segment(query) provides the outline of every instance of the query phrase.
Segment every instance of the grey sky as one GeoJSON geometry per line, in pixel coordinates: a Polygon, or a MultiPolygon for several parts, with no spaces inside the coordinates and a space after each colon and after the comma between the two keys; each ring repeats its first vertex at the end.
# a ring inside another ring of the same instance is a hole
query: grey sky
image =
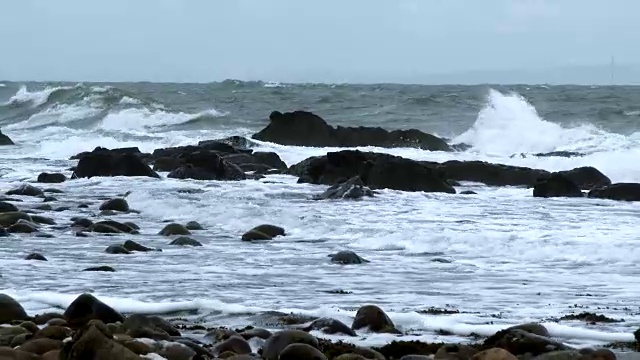
{"type": "Polygon", "coordinates": [[[0,79],[16,80],[131,81],[213,81],[227,78],[284,81],[410,82],[428,75],[482,70],[533,69],[572,65],[608,64],[612,53],[620,63],[640,63],[640,26],[636,17],[640,10],[640,2],[634,0],[260,0],[2,0],[0,4],[0,79]]]}

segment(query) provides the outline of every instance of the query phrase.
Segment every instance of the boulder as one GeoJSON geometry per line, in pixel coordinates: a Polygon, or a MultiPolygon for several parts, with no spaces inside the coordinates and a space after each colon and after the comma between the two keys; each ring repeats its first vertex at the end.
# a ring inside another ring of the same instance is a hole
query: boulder
{"type": "Polygon", "coordinates": [[[133,338],[147,338],[157,340],[170,340],[172,336],[180,336],[180,332],[168,322],[156,316],[150,316],[135,314],[128,317],[119,328],[119,332],[130,336],[133,338]]]}
{"type": "Polygon", "coordinates": [[[478,350],[470,346],[461,344],[447,344],[440,347],[434,355],[434,360],[468,360],[478,352],[478,350]]]}
{"type": "Polygon", "coordinates": [[[62,341],[46,338],[40,338],[36,339],[30,340],[23,344],[16,349],[18,350],[38,355],[42,355],[48,352],[53,350],[57,350],[62,349],[63,345],[62,341]]]}
{"type": "Polygon", "coordinates": [[[361,264],[370,262],[367,260],[362,258],[354,252],[348,250],[344,250],[334,254],[328,255],[331,259],[331,262],[345,265],[350,264],[361,264]]]}
{"type": "Polygon", "coordinates": [[[75,360],[83,360],[87,359],[102,360],[118,359],[121,360],[141,360],[141,357],[137,355],[122,345],[113,340],[113,337],[102,323],[94,320],[74,335],[72,342],[66,344],[60,355],[60,359],[75,360]]]}
{"type": "Polygon", "coordinates": [[[0,146],[9,145],[15,145],[15,143],[5,134],[0,131],[0,146]]]}
{"type": "Polygon", "coordinates": [[[313,336],[304,331],[296,330],[283,330],[275,333],[264,342],[262,349],[262,355],[265,360],[278,360],[281,353],[286,347],[292,344],[297,343],[310,345],[314,348],[318,348],[319,346],[318,340],[313,336]]]}
{"type": "Polygon", "coordinates": [[[586,167],[580,167],[569,170],[557,172],[553,174],[559,174],[564,176],[571,181],[577,185],[580,189],[585,190],[589,190],[593,188],[611,185],[611,180],[605,175],[597,169],[593,167],[588,166],[586,167]]]}
{"type": "Polygon", "coordinates": [[[345,181],[359,175],[364,185],[372,189],[390,189],[406,191],[417,191],[455,193],[455,189],[447,182],[440,171],[420,162],[387,154],[366,152],[355,150],[345,150],[337,152],[330,152],[323,156],[309,158],[291,167],[288,172],[301,178],[298,182],[308,182],[314,184],[334,185],[345,181]]]}
{"type": "Polygon", "coordinates": [[[180,224],[176,223],[170,223],[165,226],[159,233],[159,235],[165,236],[180,235],[190,235],[191,233],[186,227],[180,224]]]}
{"type": "Polygon", "coordinates": [[[134,241],[130,240],[126,240],[122,245],[122,247],[131,252],[135,251],[142,252],[157,251],[160,249],[155,249],[144,246],[134,241]]]}
{"type": "Polygon", "coordinates": [[[101,152],[94,152],[81,157],[73,173],[72,178],[89,178],[93,177],[134,176],[160,178],[160,176],[149,167],[140,157],[133,154],[122,154],[112,151],[103,151],[101,152]]]}
{"type": "Polygon", "coordinates": [[[117,271],[112,267],[108,266],[94,266],[96,267],[91,267],[83,269],[82,271],[97,272],[113,272],[117,271]]]}
{"type": "Polygon", "coordinates": [[[301,359],[310,360],[327,360],[327,357],[320,351],[316,348],[307,344],[295,343],[289,345],[282,350],[279,356],[278,360],[297,360],[301,359]]]}
{"type": "Polygon", "coordinates": [[[19,211],[17,207],[14,205],[8,202],[0,201],[0,213],[11,212],[17,212],[19,211]]]}
{"type": "Polygon", "coordinates": [[[44,196],[44,193],[42,189],[33,186],[28,184],[24,184],[16,188],[10,190],[6,192],[6,195],[12,195],[29,196],[36,197],[40,196],[44,196]]]}
{"type": "Polygon", "coordinates": [[[169,245],[178,246],[192,246],[197,247],[202,246],[202,244],[196,240],[186,236],[181,236],[171,241],[169,245]]]}
{"type": "Polygon", "coordinates": [[[377,127],[330,127],[325,120],[313,113],[304,111],[284,112],[273,111],[269,117],[269,124],[259,132],[251,136],[253,139],[285,145],[320,147],[347,147],[374,146],[391,148],[398,147],[412,147],[435,151],[451,151],[450,146],[442,139],[415,129],[390,131],[377,127]]]}
{"type": "MultiPolygon", "coordinates": [[[[40,356],[9,347],[0,347],[0,359],[5,360],[44,360],[40,356]]],[[[1,135],[0,140],[1,142],[1,135]]]]}
{"type": "Polygon", "coordinates": [[[345,182],[333,185],[324,192],[313,197],[314,200],[341,199],[359,199],[363,197],[370,197],[374,196],[373,190],[365,186],[360,176],[355,176],[345,182]]]}
{"type": "Polygon", "coordinates": [[[196,221],[190,221],[185,224],[185,228],[189,230],[204,230],[203,226],[199,223],[196,221]]]}
{"type": "Polygon", "coordinates": [[[624,201],[640,201],[640,183],[616,183],[611,185],[592,189],[588,194],[588,198],[595,198],[615,200],[624,201]]]}
{"type": "Polygon", "coordinates": [[[32,253],[24,257],[25,260],[34,260],[43,261],[47,261],[47,259],[42,255],[38,253],[32,253]]]}
{"type": "Polygon", "coordinates": [[[91,320],[99,320],[105,323],[123,322],[124,318],[122,315],[90,294],[86,293],[76,298],[69,306],[64,313],[64,317],[70,327],[79,327],[84,325],[91,320]]]}
{"type": "Polygon", "coordinates": [[[10,323],[15,320],[30,320],[24,309],[16,300],[9,296],[5,294],[0,293],[0,324],[10,323]]]}
{"type": "Polygon", "coordinates": [[[242,170],[237,166],[224,160],[221,156],[214,152],[205,150],[198,151],[184,155],[181,159],[182,165],[169,173],[166,177],[181,179],[210,180],[245,180],[246,176],[242,170]]]}
{"type": "Polygon", "coordinates": [[[249,241],[270,240],[277,236],[285,236],[285,230],[281,227],[273,225],[265,224],[257,226],[242,235],[242,241],[249,241]]]}
{"type": "Polygon", "coordinates": [[[106,220],[95,223],[89,229],[95,232],[102,232],[111,233],[111,229],[117,229],[116,233],[138,234],[138,231],[129,225],[115,221],[111,220],[106,220]],[[99,231],[100,228],[102,228],[106,231],[99,231]]]}
{"type": "Polygon", "coordinates": [[[533,197],[543,197],[547,198],[554,197],[583,197],[584,195],[579,186],[566,176],[556,173],[548,177],[545,177],[539,180],[533,187],[533,197]]]}
{"type": "Polygon", "coordinates": [[[33,223],[29,221],[23,219],[19,219],[16,223],[10,226],[7,230],[10,233],[18,233],[29,234],[33,233],[38,232],[38,230],[37,226],[33,223]]]}
{"type": "Polygon", "coordinates": [[[530,186],[536,183],[538,179],[548,175],[549,171],[522,167],[489,163],[481,161],[464,161],[452,160],[441,164],[435,163],[423,162],[424,164],[440,170],[447,179],[451,179],[459,181],[466,181],[482,183],[492,186],[530,186]]]}
{"type": "Polygon", "coordinates": [[[109,245],[104,251],[108,254],[131,254],[131,251],[126,248],[122,245],[118,244],[113,244],[115,245],[109,245]]]}
{"type": "Polygon", "coordinates": [[[505,329],[498,332],[485,340],[483,344],[483,349],[488,349],[496,347],[504,349],[516,356],[526,354],[537,355],[553,351],[566,350],[570,349],[563,344],[555,341],[548,337],[548,332],[544,326],[537,324],[525,324],[505,329]]]}
{"type": "Polygon", "coordinates": [[[66,181],[67,179],[65,175],[61,173],[48,173],[44,172],[40,174],[39,174],[37,178],[37,182],[40,183],[62,183],[66,181]]]}
{"type": "Polygon", "coordinates": [[[327,334],[342,334],[350,336],[357,336],[354,330],[342,322],[338,320],[330,318],[320,318],[313,321],[308,325],[301,329],[308,332],[314,330],[320,331],[327,334]]]}
{"type": "Polygon", "coordinates": [[[34,338],[47,338],[61,341],[67,338],[71,334],[71,330],[65,327],[68,324],[62,319],[53,319],[47,322],[48,326],[38,331],[34,334],[34,338]],[[51,325],[51,323],[59,322],[64,324],[64,326],[55,325],[51,325]]]}
{"type": "Polygon", "coordinates": [[[517,360],[518,358],[508,351],[504,349],[500,348],[491,348],[478,353],[472,356],[471,360],[517,360]]]}
{"type": "Polygon", "coordinates": [[[242,355],[243,354],[248,354],[252,353],[251,347],[247,341],[242,337],[238,335],[233,335],[227,339],[215,345],[213,353],[217,354],[221,354],[227,351],[231,351],[236,354],[242,355]]]}
{"type": "Polygon", "coordinates": [[[351,328],[355,330],[367,328],[371,331],[381,333],[399,333],[394,324],[382,309],[374,305],[364,305],[357,312],[353,322],[351,328]]]}
{"type": "Polygon", "coordinates": [[[144,154],[140,151],[138,147],[130,147],[118,148],[110,149],[98,146],[91,151],[85,151],[70,157],[70,160],[78,160],[86,156],[97,154],[102,154],[107,153],[105,154],[124,155],[133,155],[142,158],[148,158],[150,154],[144,154]]]}
{"type": "Polygon", "coordinates": [[[99,210],[104,211],[109,210],[123,212],[128,212],[130,209],[127,201],[123,198],[113,198],[115,199],[110,199],[104,202],[100,205],[99,210]]]}

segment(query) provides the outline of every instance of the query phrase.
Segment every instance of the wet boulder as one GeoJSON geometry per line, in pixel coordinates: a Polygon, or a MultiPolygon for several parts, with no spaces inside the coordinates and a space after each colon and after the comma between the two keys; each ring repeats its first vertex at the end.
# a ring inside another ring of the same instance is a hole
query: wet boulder
{"type": "Polygon", "coordinates": [[[182,158],[183,165],[170,172],[166,177],[180,179],[211,180],[245,180],[246,176],[242,170],[236,165],[226,161],[222,157],[216,153],[211,151],[198,151],[187,155],[182,158]]]}
{"type": "Polygon", "coordinates": [[[284,112],[275,111],[270,114],[268,126],[252,136],[253,139],[285,145],[320,147],[347,147],[374,146],[390,148],[399,147],[411,147],[434,151],[451,151],[450,146],[442,139],[415,129],[390,131],[377,127],[332,127],[323,119],[317,115],[306,111],[284,112]]]}
{"type": "Polygon", "coordinates": [[[15,143],[5,134],[0,131],[0,146],[11,145],[15,145],[15,143]]]}
{"type": "Polygon", "coordinates": [[[123,322],[124,318],[121,314],[92,295],[87,293],[85,293],[77,297],[67,308],[63,315],[70,327],[76,327],[83,326],[91,320],[99,320],[105,323],[123,322]]]}
{"type": "Polygon", "coordinates": [[[94,232],[115,233],[119,233],[138,234],[138,231],[129,225],[112,220],[103,220],[92,225],[89,229],[94,232]],[[116,232],[112,232],[111,228],[116,230],[116,232]],[[98,231],[103,230],[105,231],[98,231]]]}
{"type": "Polygon", "coordinates": [[[240,355],[253,353],[251,347],[247,341],[242,337],[238,335],[233,335],[225,340],[215,345],[213,353],[216,354],[221,354],[227,351],[230,351],[234,353],[240,355]]]}
{"type": "Polygon", "coordinates": [[[440,192],[449,193],[455,193],[455,189],[449,184],[440,171],[417,161],[387,154],[366,152],[355,150],[344,150],[337,152],[330,152],[323,156],[309,158],[289,168],[288,173],[301,177],[299,182],[306,182],[316,184],[335,185],[357,176],[362,180],[363,185],[373,189],[390,189],[406,191],[440,192]]]}
{"type": "Polygon", "coordinates": [[[470,346],[461,344],[447,344],[440,347],[434,355],[434,360],[468,360],[478,352],[478,350],[470,346]]]}
{"type": "Polygon", "coordinates": [[[345,324],[338,320],[330,318],[320,318],[313,321],[308,325],[301,329],[308,332],[314,330],[320,331],[327,334],[342,334],[350,336],[356,336],[355,331],[345,324]]]}
{"type": "Polygon", "coordinates": [[[131,252],[135,251],[139,252],[160,251],[162,251],[160,249],[156,249],[147,247],[140,244],[134,241],[130,240],[126,240],[122,245],[123,248],[131,252]]]}
{"type": "Polygon", "coordinates": [[[160,176],[154,171],[137,155],[128,153],[121,154],[113,151],[102,151],[100,152],[93,152],[81,157],[73,173],[72,178],[110,177],[117,176],[134,176],[160,178],[160,176]]]}
{"type": "Polygon", "coordinates": [[[471,357],[472,360],[517,360],[518,358],[508,351],[504,349],[500,348],[492,348],[480,352],[471,357]]]}
{"type": "Polygon", "coordinates": [[[594,167],[587,166],[585,167],[580,167],[569,170],[552,173],[562,175],[577,185],[581,190],[589,190],[593,188],[611,185],[611,180],[604,174],[594,167]]]}
{"type": "Polygon", "coordinates": [[[485,340],[483,344],[483,349],[488,349],[496,347],[504,349],[516,356],[525,354],[538,355],[552,351],[569,350],[570,348],[563,344],[550,339],[548,331],[541,324],[525,324],[508,328],[500,331],[485,340]]]}
{"type": "Polygon", "coordinates": [[[327,357],[320,351],[316,348],[307,344],[295,343],[289,345],[282,350],[279,356],[278,360],[297,360],[301,359],[310,360],[327,360],[327,357]]]}
{"type": "Polygon", "coordinates": [[[541,179],[533,186],[533,197],[539,197],[549,198],[552,197],[583,197],[584,195],[579,186],[566,176],[557,173],[541,179]]]}
{"type": "Polygon", "coordinates": [[[340,251],[334,254],[328,255],[331,259],[331,262],[344,265],[351,264],[359,264],[368,263],[369,261],[361,257],[354,252],[347,250],[343,250],[345,251],[340,251]]]}
{"type": "Polygon", "coordinates": [[[127,201],[123,198],[113,198],[115,199],[111,199],[107,200],[100,205],[99,210],[104,211],[112,210],[113,211],[124,212],[128,212],[130,209],[127,201]]]}
{"type": "Polygon", "coordinates": [[[63,345],[63,341],[46,338],[39,338],[30,340],[23,344],[16,349],[18,350],[38,355],[42,355],[50,351],[62,349],[63,345]]]}
{"type": "Polygon", "coordinates": [[[47,260],[43,255],[42,255],[38,253],[33,253],[26,255],[24,259],[27,260],[48,261],[47,260]]]}
{"type": "Polygon", "coordinates": [[[14,205],[8,202],[0,201],[0,213],[13,212],[17,212],[19,211],[17,207],[14,205]]]}
{"type": "Polygon", "coordinates": [[[75,334],[71,342],[65,345],[60,355],[60,359],[75,360],[98,359],[140,360],[140,357],[124,346],[113,340],[113,337],[102,322],[93,320],[75,334]]]}
{"type": "Polygon", "coordinates": [[[190,221],[185,224],[185,228],[188,230],[204,230],[204,228],[201,224],[196,221],[190,221]]]}
{"type": "Polygon", "coordinates": [[[196,240],[186,236],[181,236],[171,241],[169,245],[178,246],[190,246],[197,247],[202,246],[202,244],[196,240]]]}
{"type": "Polygon", "coordinates": [[[273,225],[265,224],[257,226],[242,235],[242,241],[249,241],[270,240],[277,236],[285,236],[285,230],[281,227],[273,225]]]}
{"type": "Polygon", "coordinates": [[[30,320],[21,304],[11,297],[5,294],[0,293],[0,324],[10,323],[15,320],[30,320]]]}
{"type": "Polygon", "coordinates": [[[44,172],[40,174],[39,174],[37,178],[37,182],[40,183],[62,183],[66,181],[67,179],[65,175],[61,173],[50,173],[44,172]]]}
{"type": "Polygon", "coordinates": [[[379,333],[399,333],[392,321],[382,309],[374,305],[364,305],[357,312],[353,322],[351,328],[355,330],[367,328],[371,331],[379,333]]]}
{"type": "Polygon", "coordinates": [[[640,201],[640,183],[616,183],[611,185],[592,189],[588,194],[588,198],[595,198],[615,200],[622,201],[640,201]]]}
{"type": "Polygon", "coordinates": [[[530,186],[536,183],[538,179],[549,175],[549,171],[524,167],[490,163],[482,161],[466,161],[452,160],[440,164],[436,163],[422,162],[426,165],[432,167],[441,171],[447,179],[482,183],[492,186],[530,186]]]}
{"type": "Polygon", "coordinates": [[[262,349],[262,355],[265,360],[278,360],[281,353],[286,347],[292,344],[297,343],[310,345],[314,348],[318,348],[319,346],[318,340],[313,336],[304,331],[296,330],[283,330],[275,333],[264,342],[262,349]]]}
{"type": "Polygon", "coordinates": [[[165,226],[159,233],[159,235],[165,236],[180,235],[191,235],[191,232],[184,226],[180,224],[176,223],[170,223],[165,226]]]}
{"type": "Polygon", "coordinates": [[[135,314],[128,317],[122,324],[119,329],[119,332],[130,336],[134,338],[147,338],[157,340],[170,340],[172,336],[180,336],[180,332],[172,325],[168,322],[156,316],[148,316],[139,314],[135,314]]]}
{"type": "Polygon", "coordinates": [[[6,195],[14,195],[25,196],[40,197],[44,196],[44,191],[41,189],[31,185],[27,184],[23,184],[16,188],[10,190],[6,192],[6,195]]]}
{"type": "Polygon", "coordinates": [[[322,193],[313,197],[314,200],[341,199],[359,199],[363,197],[370,197],[374,196],[373,190],[365,186],[360,176],[356,176],[346,181],[332,186],[322,193]]]}
{"type": "Polygon", "coordinates": [[[114,272],[116,271],[113,267],[109,266],[94,266],[96,267],[91,267],[83,269],[82,271],[93,272],[114,272]]]}
{"type": "Polygon", "coordinates": [[[37,227],[37,225],[30,221],[22,219],[19,219],[16,223],[7,228],[8,233],[17,233],[28,234],[35,233],[39,231],[37,227]]]}
{"type": "Polygon", "coordinates": [[[119,244],[115,244],[113,245],[109,245],[104,251],[108,254],[131,254],[131,251],[124,247],[123,245],[119,244]]]}

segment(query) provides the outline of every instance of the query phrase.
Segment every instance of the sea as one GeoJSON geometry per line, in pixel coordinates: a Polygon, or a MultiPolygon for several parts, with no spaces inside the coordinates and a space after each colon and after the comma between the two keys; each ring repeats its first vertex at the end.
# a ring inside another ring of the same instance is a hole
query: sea
{"type": "MultiPolygon", "coordinates": [[[[463,182],[456,190],[474,190],[477,196],[382,190],[373,199],[317,201],[311,199],[327,187],[300,183],[290,175],[269,175],[259,180],[233,181],[169,180],[163,172],[163,179],[116,177],[71,180],[50,186],[63,191],[51,205],[71,207],[63,212],[43,212],[59,224],[43,229],[51,238],[15,234],[0,240],[0,292],[14,296],[32,314],[63,310],[79,293],[90,292],[122,313],[160,314],[210,326],[277,326],[265,320],[276,312],[332,317],[350,324],[358,307],[372,303],[384,309],[404,335],[378,334],[360,331],[355,339],[339,335],[321,335],[365,345],[381,345],[395,339],[430,341],[472,341],[474,335],[486,336],[511,325],[534,321],[545,324],[553,336],[570,345],[590,346],[634,339],[633,332],[640,327],[640,203],[582,198],[533,198],[531,189],[520,187],[495,187],[463,182]],[[141,212],[108,216],[119,221],[133,221],[141,227],[140,235],[76,237],[69,226],[71,217],[105,218],[97,210],[102,199],[128,192],[129,206],[141,212]],[[168,222],[199,221],[205,228],[192,236],[204,245],[198,248],[173,247],[158,232],[168,222]],[[242,233],[263,222],[285,227],[287,236],[260,243],[241,242],[242,233]],[[119,255],[105,254],[105,247],[129,239],[164,251],[119,255]],[[331,264],[328,254],[350,249],[371,262],[358,265],[331,264]],[[595,324],[561,317],[586,311],[621,321],[595,324]],[[81,272],[84,267],[111,265],[117,272],[81,272]],[[43,254],[49,261],[27,261],[22,258],[33,251],[43,254]],[[425,312],[429,308],[447,310],[448,315],[425,312]],[[88,209],[77,208],[82,202],[91,204],[88,209]]],[[[336,126],[379,126],[390,130],[415,128],[471,147],[458,152],[434,152],[411,148],[361,147],[362,151],[383,152],[423,161],[478,160],[557,171],[594,165],[614,182],[640,182],[640,87],[521,85],[436,86],[383,84],[293,84],[229,80],[205,84],[134,83],[70,83],[0,82],[0,127],[17,145],[0,147],[0,188],[3,192],[24,183],[34,183],[40,172],[62,172],[70,176],[71,156],[100,146],[109,148],[137,146],[142,152],[236,135],[248,137],[266,126],[271,111],[309,110],[336,126]],[[532,154],[566,150],[583,154],[575,157],[537,157],[532,154]]],[[[288,146],[253,140],[254,151],[275,151],[288,165],[338,149],[288,146]]],[[[20,209],[32,209],[42,204],[42,198],[24,198],[17,204],[20,209]]]]}

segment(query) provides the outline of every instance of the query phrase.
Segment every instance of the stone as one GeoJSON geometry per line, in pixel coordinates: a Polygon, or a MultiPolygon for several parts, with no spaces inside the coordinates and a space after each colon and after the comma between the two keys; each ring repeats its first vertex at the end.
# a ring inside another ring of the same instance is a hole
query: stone
{"type": "Polygon", "coordinates": [[[113,198],[115,199],[110,199],[104,202],[100,205],[99,210],[104,211],[110,210],[114,211],[123,212],[128,212],[130,209],[127,201],[123,198],[113,198]]]}
{"type": "Polygon", "coordinates": [[[43,261],[47,261],[47,259],[42,255],[38,253],[32,253],[23,258],[26,260],[34,260],[43,261]]]}
{"type": "Polygon", "coordinates": [[[165,236],[180,235],[191,235],[191,232],[182,225],[180,224],[174,223],[170,223],[165,226],[159,233],[159,235],[165,236]]]}
{"type": "Polygon", "coordinates": [[[391,320],[382,309],[374,305],[364,305],[357,312],[351,328],[355,330],[365,328],[369,328],[370,331],[381,333],[399,333],[395,326],[391,320]]]}
{"type": "Polygon", "coordinates": [[[178,246],[189,246],[198,247],[203,245],[199,242],[189,237],[183,236],[181,236],[171,241],[169,245],[178,246]]]}
{"type": "Polygon", "coordinates": [[[23,307],[14,299],[8,295],[0,293],[0,324],[10,323],[15,320],[30,320],[26,313],[23,307]]]}
{"type": "Polygon", "coordinates": [[[17,188],[10,190],[6,192],[6,195],[15,195],[26,196],[39,197],[44,196],[44,194],[43,190],[28,184],[23,184],[17,188]]]}
{"type": "Polygon", "coordinates": [[[115,310],[99,300],[92,295],[87,293],[78,296],[69,306],[64,313],[64,318],[71,327],[83,326],[91,320],[99,320],[105,323],[123,322],[125,320],[123,316],[115,310]]]}
{"type": "Polygon", "coordinates": [[[37,182],[40,183],[62,183],[66,181],[67,179],[65,175],[60,173],[50,173],[44,172],[40,174],[39,174],[37,178],[37,182]]]}
{"type": "Polygon", "coordinates": [[[281,353],[286,347],[294,343],[307,344],[317,349],[319,346],[318,340],[313,336],[304,331],[296,330],[283,330],[275,333],[264,342],[262,349],[262,355],[265,360],[278,360],[281,353]]]}

